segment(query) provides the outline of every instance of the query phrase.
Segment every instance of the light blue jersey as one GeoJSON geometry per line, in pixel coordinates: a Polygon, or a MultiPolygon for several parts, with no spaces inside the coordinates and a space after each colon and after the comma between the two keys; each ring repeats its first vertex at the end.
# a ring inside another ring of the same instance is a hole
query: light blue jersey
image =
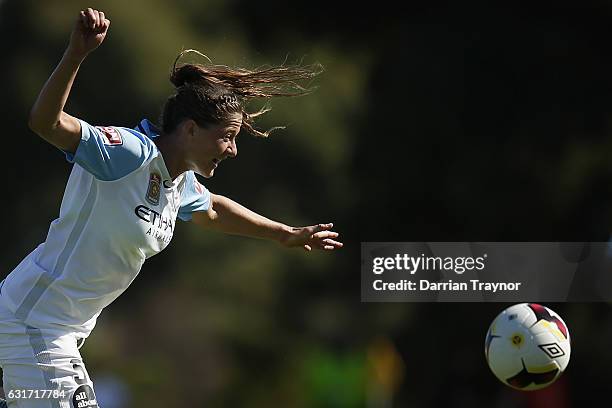
{"type": "Polygon", "coordinates": [[[46,240],[25,258],[9,275],[1,288],[2,299],[18,319],[33,327],[63,327],[87,336],[92,329],[100,312],[124,291],[138,274],[145,259],[156,254],[165,248],[172,238],[177,217],[188,222],[193,211],[206,211],[210,204],[210,193],[197,180],[192,171],[185,172],[172,181],[160,152],[153,141],[157,134],[155,127],[147,120],[143,120],[136,129],[116,127],[94,127],[81,120],[81,141],[75,154],[66,153],[68,160],[74,164],[62,201],[59,218],[52,222],[46,240]]]}

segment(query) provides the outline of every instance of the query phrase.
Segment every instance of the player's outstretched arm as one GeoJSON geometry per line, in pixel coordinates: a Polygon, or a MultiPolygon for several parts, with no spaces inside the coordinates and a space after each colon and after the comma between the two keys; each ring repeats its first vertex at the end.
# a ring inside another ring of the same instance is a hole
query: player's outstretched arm
{"type": "Polygon", "coordinates": [[[275,221],[268,219],[221,195],[211,194],[211,206],[207,212],[193,212],[193,222],[202,227],[226,233],[272,240],[276,241],[288,247],[301,247],[308,251],[315,249],[331,250],[343,247],[342,243],[336,240],[339,234],[331,230],[332,224],[320,224],[304,227],[291,227],[275,221]]]}
{"type": "Polygon", "coordinates": [[[89,8],[80,12],[72,31],[69,44],[60,62],[42,89],[30,113],[29,126],[33,131],[52,144],[63,150],[74,153],[80,141],[80,124],[77,119],[67,114],[63,110],[80,65],[89,53],[98,47],[105,39],[110,23],[103,12],[89,8]]]}

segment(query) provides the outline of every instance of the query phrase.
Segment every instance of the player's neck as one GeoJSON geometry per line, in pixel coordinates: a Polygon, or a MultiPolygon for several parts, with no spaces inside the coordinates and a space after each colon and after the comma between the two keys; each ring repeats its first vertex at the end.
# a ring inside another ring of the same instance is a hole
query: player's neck
{"type": "Polygon", "coordinates": [[[161,153],[165,164],[170,175],[173,180],[184,172],[188,170],[185,165],[184,154],[180,151],[179,144],[170,142],[172,135],[167,135],[155,138],[154,141],[158,149],[161,153]]]}

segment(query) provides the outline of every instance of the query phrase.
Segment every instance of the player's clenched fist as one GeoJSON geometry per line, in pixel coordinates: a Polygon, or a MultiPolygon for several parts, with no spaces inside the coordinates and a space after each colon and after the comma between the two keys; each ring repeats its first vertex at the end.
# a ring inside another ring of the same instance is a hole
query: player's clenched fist
{"type": "Polygon", "coordinates": [[[97,48],[104,40],[110,25],[110,20],[106,18],[104,12],[89,8],[80,12],[70,38],[69,51],[76,56],[84,58],[90,52],[97,48]]]}

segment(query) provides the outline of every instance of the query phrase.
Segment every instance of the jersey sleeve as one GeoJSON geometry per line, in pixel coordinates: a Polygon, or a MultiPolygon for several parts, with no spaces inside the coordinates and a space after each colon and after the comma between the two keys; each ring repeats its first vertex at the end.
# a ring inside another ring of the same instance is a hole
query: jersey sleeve
{"type": "Polygon", "coordinates": [[[65,151],[66,158],[69,162],[78,164],[97,178],[105,181],[116,180],[125,176],[143,165],[154,153],[154,143],[147,137],[129,129],[118,127],[108,127],[92,126],[83,120],[79,120],[81,127],[81,138],[77,149],[74,154],[65,151]]]}
{"type": "Polygon", "coordinates": [[[211,194],[203,185],[199,183],[193,171],[187,171],[185,182],[185,187],[181,195],[181,205],[178,214],[178,218],[184,221],[190,221],[192,218],[192,213],[196,211],[207,211],[210,206],[210,200],[211,194]]]}

